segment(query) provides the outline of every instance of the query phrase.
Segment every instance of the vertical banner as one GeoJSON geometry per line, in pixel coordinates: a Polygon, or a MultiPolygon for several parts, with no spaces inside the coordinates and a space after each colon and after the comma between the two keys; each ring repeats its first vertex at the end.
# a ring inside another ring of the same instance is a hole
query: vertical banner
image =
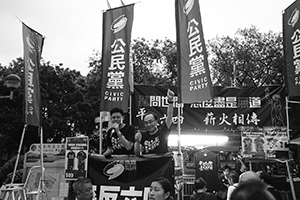
{"type": "Polygon", "coordinates": [[[288,90],[289,96],[300,96],[300,36],[300,24],[299,20],[300,10],[300,1],[296,1],[286,9],[283,14],[283,25],[284,47],[286,60],[287,76],[288,90]]]}
{"type": "Polygon", "coordinates": [[[65,165],[65,178],[69,180],[73,180],[78,178],[81,177],[86,177],[87,173],[88,161],[88,141],[89,141],[88,137],[67,137],[66,140],[66,144],[65,165]]]}
{"type": "Polygon", "coordinates": [[[25,67],[24,71],[25,89],[24,93],[25,109],[25,124],[36,126],[40,126],[40,93],[39,72],[40,62],[43,44],[44,39],[42,35],[27,26],[23,22],[23,37],[24,57],[25,67]]]}
{"type": "Polygon", "coordinates": [[[129,5],[120,7],[108,10],[103,13],[103,39],[102,60],[103,58],[102,67],[102,71],[101,98],[101,102],[100,111],[110,111],[113,107],[117,107],[121,108],[127,113],[129,105],[130,87],[130,48],[131,34],[133,19],[133,10],[134,4],[129,5]]]}
{"type": "Polygon", "coordinates": [[[179,103],[193,103],[195,102],[209,100],[213,98],[213,93],[212,84],[210,76],[210,72],[208,66],[207,54],[206,49],[202,27],[202,25],[198,0],[176,0],[176,23],[178,58],[179,74],[178,72],[179,84],[179,103]]]}

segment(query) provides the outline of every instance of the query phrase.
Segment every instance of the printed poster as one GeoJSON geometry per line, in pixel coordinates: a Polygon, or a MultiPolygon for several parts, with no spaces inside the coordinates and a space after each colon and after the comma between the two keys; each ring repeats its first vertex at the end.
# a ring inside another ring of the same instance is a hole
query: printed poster
{"type": "Polygon", "coordinates": [[[242,135],[241,139],[242,141],[242,154],[243,158],[255,158],[264,159],[266,154],[266,148],[263,129],[255,129],[247,128],[241,131],[242,135]]]}
{"type": "Polygon", "coordinates": [[[288,149],[287,144],[289,143],[288,139],[287,130],[285,127],[266,127],[264,128],[265,132],[265,136],[267,153],[267,157],[270,158],[276,158],[276,151],[288,151],[288,149]]]}
{"type": "Polygon", "coordinates": [[[66,144],[65,165],[65,178],[68,180],[72,180],[76,179],[80,177],[85,177],[87,176],[88,158],[88,137],[67,137],[66,140],[66,144]]]}

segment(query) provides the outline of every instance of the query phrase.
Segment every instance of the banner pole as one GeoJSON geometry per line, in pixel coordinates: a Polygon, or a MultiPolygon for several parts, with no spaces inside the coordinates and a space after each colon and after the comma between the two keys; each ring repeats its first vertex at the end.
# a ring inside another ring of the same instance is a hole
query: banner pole
{"type": "Polygon", "coordinates": [[[178,152],[181,156],[182,153],[181,146],[181,121],[180,123],[181,115],[181,103],[178,103],[178,117],[177,121],[178,125],[178,152]]]}
{"type": "Polygon", "coordinates": [[[103,127],[103,123],[102,125],[103,122],[102,117],[103,119],[102,113],[100,110],[100,116],[99,131],[99,155],[102,155],[102,133],[103,129],[102,131],[103,127]]]}
{"type": "Polygon", "coordinates": [[[132,94],[130,94],[129,99],[129,124],[132,125],[132,94]]]}
{"type": "Polygon", "coordinates": [[[23,128],[23,129],[20,142],[18,151],[17,156],[15,163],[13,174],[11,182],[13,184],[15,176],[17,169],[19,159],[21,151],[22,145],[24,139],[25,131],[27,127],[27,124],[25,124],[23,128]]]}
{"type": "Polygon", "coordinates": [[[42,188],[38,187],[38,194],[40,194],[40,189],[43,192],[45,188],[44,187],[45,176],[44,172],[43,168],[44,170],[44,165],[43,154],[44,154],[43,147],[43,128],[41,127],[39,127],[40,135],[40,157],[41,173],[41,187],[42,188]]]}
{"type": "Polygon", "coordinates": [[[289,110],[288,104],[289,100],[288,102],[288,98],[286,95],[285,99],[286,103],[285,101],[286,114],[286,118],[287,122],[286,121],[287,125],[286,123],[287,127],[287,134],[288,142],[290,140],[289,129],[289,113],[288,108],[289,110]]]}
{"type": "Polygon", "coordinates": [[[294,200],[298,199],[296,197],[295,190],[293,182],[293,179],[290,171],[289,162],[288,164],[289,160],[284,161],[286,162],[286,164],[288,175],[290,185],[291,189],[291,193],[292,193],[293,200],[294,200]]]}

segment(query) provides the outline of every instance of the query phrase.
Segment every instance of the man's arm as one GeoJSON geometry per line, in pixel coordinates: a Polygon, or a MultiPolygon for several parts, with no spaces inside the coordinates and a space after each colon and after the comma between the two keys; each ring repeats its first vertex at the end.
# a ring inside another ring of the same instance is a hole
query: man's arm
{"type": "Polygon", "coordinates": [[[169,89],[168,88],[167,95],[168,101],[167,116],[165,120],[167,128],[169,129],[170,128],[172,124],[173,110],[174,94],[175,96],[174,92],[169,89]]]}
{"type": "Polygon", "coordinates": [[[130,150],[132,148],[133,144],[132,142],[127,140],[123,134],[119,131],[117,132],[118,138],[119,138],[121,143],[123,144],[126,149],[126,150],[130,150]]]}
{"type": "Polygon", "coordinates": [[[134,151],[135,155],[141,155],[142,149],[141,141],[142,137],[141,133],[140,132],[139,130],[135,135],[134,151]]]}

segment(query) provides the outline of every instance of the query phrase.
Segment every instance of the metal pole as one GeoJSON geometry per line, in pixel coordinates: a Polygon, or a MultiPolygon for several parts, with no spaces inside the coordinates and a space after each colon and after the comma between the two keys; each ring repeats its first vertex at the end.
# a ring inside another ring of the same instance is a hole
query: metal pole
{"type": "Polygon", "coordinates": [[[296,200],[296,196],[293,182],[293,178],[292,178],[288,162],[288,160],[284,161],[286,162],[286,164],[289,180],[291,189],[293,200],[296,200]]]}
{"type": "Polygon", "coordinates": [[[132,94],[130,94],[129,99],[129,110],[130,108],[129,113],[129,124],[132,125],[132,94]]]}
{"type": "Polygon", "coordinates": [[[102,133],[103,125],[102,122],[103,124],[103,120],[102,117],[103,119],[102,113],[100,110],[100,116],[99,131],[99,155],[102,155],[102,133]]]}
{"type": "MultiPolygon", "coordinates": [[[[181,156],[182,152],[181,147],[181,120],[180,122],[181,116],[181,103],[178,103],[178,113],[177,117],[178,117],[177,121],[178,125],[177,123],[178,131],[178,152],[181,156]]],[[[183,106],[183,103],[182,104],[183,106]]]]}
{"type": "Polygon", "coordinates": [[[38,191],[39,194],[40,190],[39,192],[40,188],[42,191],[43,192],[45,188],[44,187],[45,176],[44,172],[43,168],[44,170],[44,166],[43,155],[44,154],[43,147],[43,131],[42,127],[39,127],[40,135],[40,157],[41,173],[41,188],[39,186],[38,191]]]}
{"type": "Polygon", "coordinates": [[[289,132],[289,115],[288,108],[289,110],[288,104],[289,100],[288,102],[288,98],[286,95],[285,99],[286,101],[285,105],[286,111],[286,117],[287,123],[286,121],[287,125],[287,134],[288,142],[290,139],[289,135],[290,137],[289,132]]]}
{"type": "Polygon", "coordinates": [[[17,156],[15,163],[13,174],[11,182],[13,184],[17,168],[20,155],[23,141],[24,139],[25,131],[27,127],[27,124],[25,124],[23,129],[20,142],[18,151],[17,156]]]}

